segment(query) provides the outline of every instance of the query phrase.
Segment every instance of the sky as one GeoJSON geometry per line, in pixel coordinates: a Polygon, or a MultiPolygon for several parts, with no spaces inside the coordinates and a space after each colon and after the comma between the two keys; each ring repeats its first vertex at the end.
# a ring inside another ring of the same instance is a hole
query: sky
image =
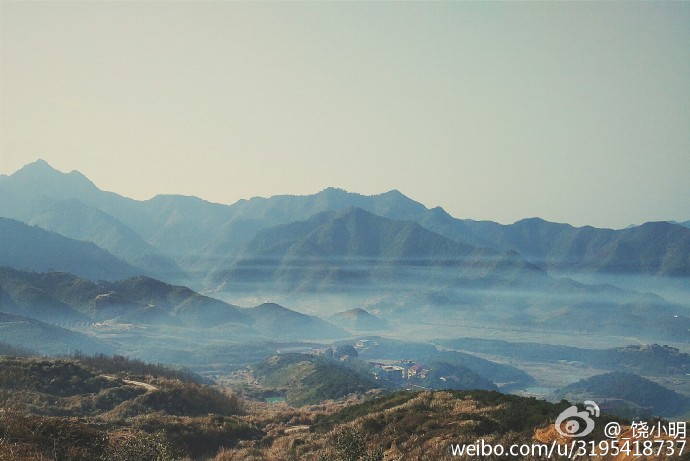
{"type": "Polygon", "coordinates": [[[690,2],[230,2],[218,1],[18,2],[0,1],[0,173],[9,174],[40,157],[61,171],[79,170],[102,189],[143,200],[164,192],[193,195],[219,203],[234,203],[237,199],[282,194],[310,194],[331,186],[368,195],[396,189],[429,207],[440,206],[458,218],[486,219],[505,223],[536,216],[552,221],[617,228],[654,220],[690,220],[690,2]]]}

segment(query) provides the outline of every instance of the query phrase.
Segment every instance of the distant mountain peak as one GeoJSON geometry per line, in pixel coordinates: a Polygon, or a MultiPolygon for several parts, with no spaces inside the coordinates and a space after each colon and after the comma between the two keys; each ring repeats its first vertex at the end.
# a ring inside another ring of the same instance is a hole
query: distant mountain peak
{"type": "Polygon", "coordinates": [[[18,175],[33,174],[41,173],[42,174],[50,173],[55,174],[64,174],[53,167],[46,161],[42,159],[38,159],[35,161],[25,165],[14,173],[12,176],[18,175]]]}
{"type": "Polygon", "coordinates": [[[393,189],[379,195],[386,196],[394,196],[408,198],[407,196],[397,189],[393,189]]]}
{"type": "Polygon", "coordinates": [[[269,312],[282,312],[291,311],[291,310],[287,308],[276,303],[266,302],[254,307],[254,309],[256,309],[269,312]]]}
{"type": "Polygon", "coordinates": [[[93,182],[80,172],[74,169],[69,173],[65,173],[54,168],[46,160],[39,159],[24,166],[13,174],[9,176],[12,180],[22,183],[27,183],[27,187],[35,187],[38,183],[43,187],[46,192],[50,194],[52,188],[58,188],[62,189],[67,188],[77,188],[81,191],[88,189],[93,190],[97,189],[93,182]]]}
{"type": "MultiPolygon", "coordinates": [[[[73,170],[66,174],[73,178],[79,178],[77,179],[90,183],[88,184],[93,184],[93,182],[87,177],[79,171],[77,170],[73,170]]],[[[59,170],[54,170],[57,171],[59,170]]]]}
{"type": "Polygon", "coordinates": [[[51,169],[53,169],[53,168],[46,160],[39,158],[34,162],[30,163],[25,166],[26,167],[33,165],[36,167],[47,167],[51,169]]]}
{"type": "Polygon", "coordinates": [[[434,216],[438,217],[449,218],[454,219],[446,210],[439,206],[437,206],[432,208],[431,207],[430,211],[434,216]]]}
{"type": "Polygon", "coordinates": [[[350,193],[346,190],[341,188],[331,186],[326,188],[321,191],[323,193],[342,193],[346,194],[350,193]]]}
{"type": "Polygon", "coordinates": [[[337,313],[330,317],[336,324],[355,330],[375,330],[384,329],[386,326],[386,322],[362,308],[354,308],[349,310],[337,313]]]}
{"type": "Polygon", "coordinates": [[[524,218],[517,221],[513,224],[539,224],[545,223],[549,222],[543,219],[544,218],[536,217],[532,217],[528,218],[524,218]]]}
{"type": "Polygon", "coordinates": [[[649,221],[651,222],[646,222],[642,224],[634,227],[640,228],[661,229],[670,229],[675,228],[682,225],[678,223],[674,223],[667,221],[649,221]]]}

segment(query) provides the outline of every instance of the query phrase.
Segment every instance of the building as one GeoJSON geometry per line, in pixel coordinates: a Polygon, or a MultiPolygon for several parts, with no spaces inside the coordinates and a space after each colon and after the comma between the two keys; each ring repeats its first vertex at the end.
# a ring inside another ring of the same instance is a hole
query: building
{"type": "Polygon", "coordinates": [[[371,341],[367,339],[359,339],[361,340],[357,340],[355,344],[355,348],[360,349],[364,349],[370,346],[371,341]]]}
{"type": "Polygon", "coordinates": [[[385,374],[387,380],[395,382],[400,382],[404,380],[406,375],[403,367],[392,365],[385,365],[381,368],[385,374]]]}
{"type": "Polygon", "coordinates": [[[373,362],[369,362],[374,368],[372,373],[376,379],[378,379],[396,383],[401,382],[405,379],[406,375],[406,370],[402,367],[394,365],[388,365],[381,363],[373,362]]]}
{"type": "Polygon", "coordinates": [[[422,364],[416,364],[408,368],[408,380],[415,377],[419,379],[425,379],[430,370],[422,364]]]}

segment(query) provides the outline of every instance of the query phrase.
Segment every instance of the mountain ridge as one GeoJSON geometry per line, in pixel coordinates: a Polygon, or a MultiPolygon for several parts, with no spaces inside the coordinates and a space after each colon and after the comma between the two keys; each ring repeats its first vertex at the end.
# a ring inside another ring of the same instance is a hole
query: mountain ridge
{"type": "MultiPolygon", "coordinates": [[[[94,207],[122,223],[167,257],[197,273],[214,268],[207,262],[212,258],[220,261],[232,259],[240,248],[254,238],[259,231],[278,225],[308,219],[318,213],[354,206],[388,219],[416,222],[425,228],[462,244],[503,252],[513,250],[532,263],[555,273],[581,272],[585,274],[635,274],[657,276],[690,277],[690,258],[679,257],[690,251],[690,229],[679,224],[667,224],[666,230],[649,224],[621,230],[603,229],[588,226],[578,227],[531,218],[520,220],[508,225],[491,222],[454,218],[440,207],[428,208],[394,189],[378,195],[367,196],[334,188],[327,188],[315,194],[302,196],[281,195],[268,198],[255,197],[247,200],[239,200],[230,205],[215,204],[193,196],[159,195],[149,200],[139,201],[101,190],[79,172],[61,173],[42,160],[24,167],[12,175],[0,179],[0,213],[25,221],[34,219],[31,202],[40,199],[52,201],[78,200],[88,207],[94,207]]],[[[117,255],[122,258],[125,253],[138,253],[133,243],[117,255]]]]}

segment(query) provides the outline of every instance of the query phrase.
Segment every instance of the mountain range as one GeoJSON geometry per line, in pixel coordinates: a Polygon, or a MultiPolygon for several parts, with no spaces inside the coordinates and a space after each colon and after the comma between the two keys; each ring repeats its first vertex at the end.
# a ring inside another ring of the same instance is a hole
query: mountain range
{"type": "MultiPolygon", "coordinates": [[[[40,307],[35,318],[48,321],[58,312],[74,320],[84,315],[96,321],[111,319],[133,323],[210,326],[257,324],[265,308],[258,309],[254,317],[236,306],[191,291],[209,292],[223,299],[270,298],[276,294],[286,301],[310,295],[318,313],[333,316],[339,306],[368,305],[382,319],[410,323],[422,321],[504,324],[526,328],[642,335],[679,340],[690,339],[690,322],[685,311],[690,277],[690,227],[670,222],[648,223],[622,230],[577,227],[531,218],[510,225],[453,218],[441,208],[428,208],[395,190],[371,197],[330,188],[313,195],[254,198],[229,205],[214,204],[195,197],[163,195],[142,202],[101,190],[79,172],[61,173],[41,159],[0,180],[0,265],[40,273],[25,286],[27,276],[16,276],[4,288],[1,310],[20,314],[31,302],[40,307]],[[67,301],[36,281],[41,278],[54,281],[58,276],[47,271],[71,272],[86,294],[77,302],[67,301]],[[680,294],[667,302],[663,286],[669,280],[680,294]],[[343,302],[332,306],[323,302],[322,294],[336,294],[343,302]]],[[[277,318],[282,312],[268,309],[277,318]]]]}
{"type": "Polygon", "coordinates": [[[366,196],[332,188],[307,196],[280,196],[242,200],[230,205],[214,204],[194,197],[171,195],[159,195],[149,200],[139,201],[101,190],[79,172],[61,173],[40,159],[9,176],[0,175],[0,215],[45,228],[71,238],[91,241],[131,264],[167,279],[173,279],[183,269],[207,273],[235,260],[242,247],[258,237],[260,231],[287,224],[309,220],[320,212],[357,208],[389,220],[414,223],[449,240],[473,247],[490,249],[500,253],[515,251],[530,262],[550,271],[597,273],[618,273],[686,277],[690,276],[690,229],[684,225],[667,222],[650,223],[622,230],[600,229],[587,226],[578,228],[565,224],[552,223],[536,218],[522,220],[510,225],[454,218],[439,207],[430,209],[395,190],[374,196],[366,196]]]}
{"type": "MultiPolygon", "coordinates": [[[[429,230],[412,221],[397,221],[381,217],[360,208],[348,207],[341,210],[321,212],[306,220],[275,226],[258,232],[254,238],[239,250],[237,259],[231,263],[230,269],[215,271],[214,282],[234,288],[237,283],[250,282],[286,290],[351,289],[352,285],[362,288],[372,285],[379,287],[383,284],[404,284],[413,279],[418,283],[438,284],[440,279],[451,281],[462,276],[477,278],[502,276],[514,266],[512,259],[493,250],[477,248],[451,240],[429,230]]],[[[522,272],[543,273],[540,269],[527,263],[519,262],[522,272]]]]}
{"type": "MultiPolygon", "coordinates": [[[[475,389],[491,389],[581,400],[594,399],[618,415],[685,417],[690,409],[690,355],[686,354],[690,340],[690,222],[651,222],[621,230],[578,227],[531,218],[508,225],[455,218],[439,207],[429,208],[395,190],[371,197],[330,187],[313,195],[254,198],[225,205],[181,195],[161,195],[142,202],[101,190],[80,172],[62,173],[39,160],[8,176],[0,175],[0,348],[8,355],[22,355],[25,349],[48,355],[74,354],[79,359],[2,358],[0,384],[10,406],[1,416],[0,448],[28,450],[22,460],[73,453],[76,459],[159,459],[140,449],[175,447],[175,455],[206,460],[221,446],[246,439],[237,450],[250,457],[320,454],[364,459],[364,438],[335,429],[342,424],[367,431],[368,441],[383,447],[371,459],[402,457],[447,457],[450,443],[470,444],[484,436],[501,443],[530,442],[545,431],[555,433],[552,422],[569,406],[475,389]],[[238,397],[179,379],[158,365],[139,372],[127,356],[187,366],[221,386],[234,386],[246,399],[284,394],[290,404],[317,404],[306,410],[253,401],[240,418],[238,397]],[[385,387],[407,390],[388,394],[385,387]],[[447,389],[473,388],[463,393],[447,389]]],[[[235,456],[222,450],[215,459],[235,456]]],[[[611,418],[602,413],[600,428],[611,418]]]]}

